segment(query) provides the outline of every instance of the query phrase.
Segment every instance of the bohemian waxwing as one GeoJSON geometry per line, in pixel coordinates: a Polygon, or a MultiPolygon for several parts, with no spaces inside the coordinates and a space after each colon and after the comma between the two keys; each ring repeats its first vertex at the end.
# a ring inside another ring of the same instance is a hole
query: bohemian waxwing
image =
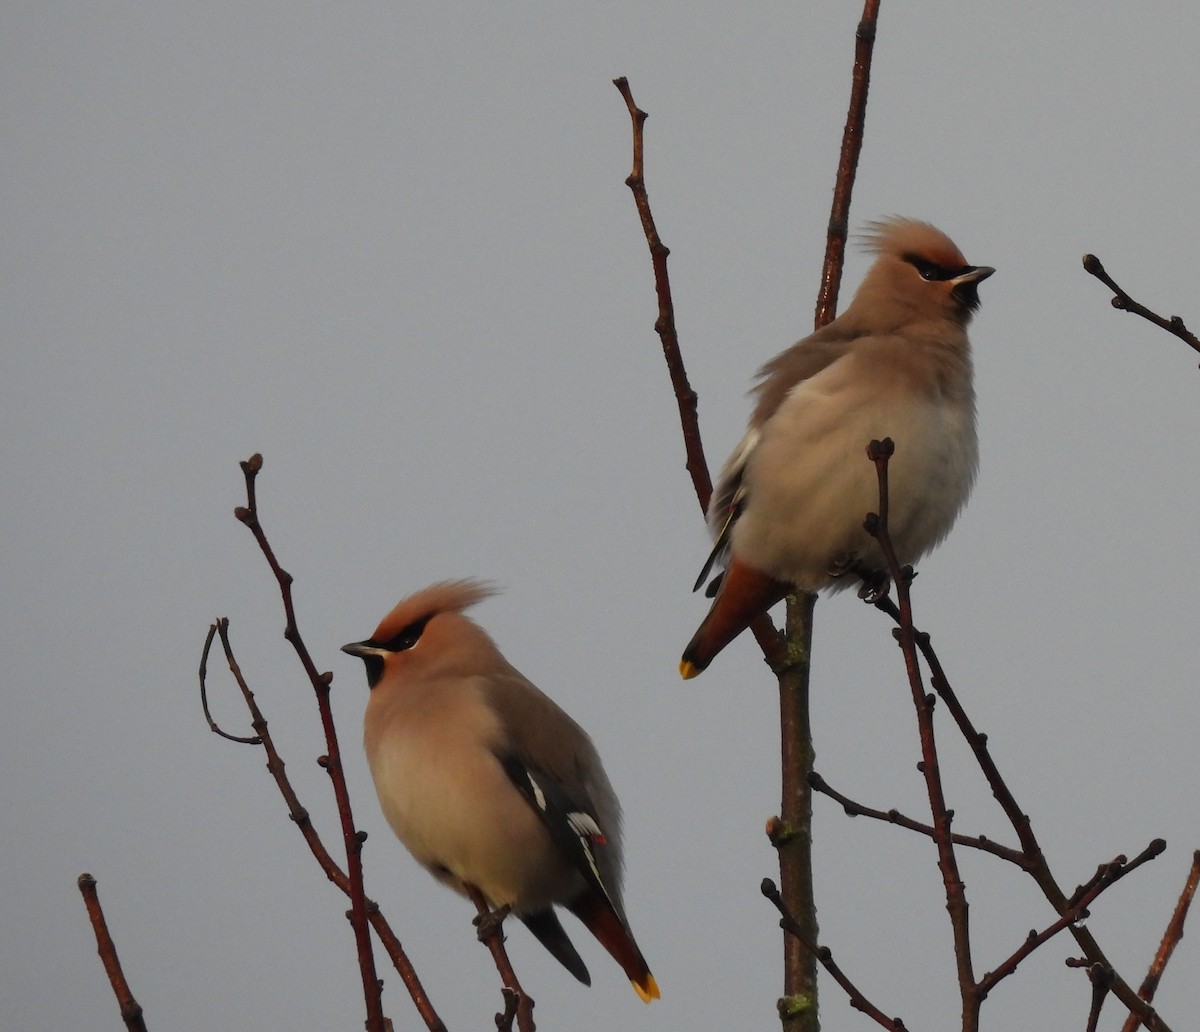
{"type": "Polygon", "coordinates": [[[864,453],[870,440],[890,437],[896,445],[889,466],[889,532],[901,565],[914,563],[945,537],[971,491],[978,460],[971,358],[966,326],[979,304],[977,288],[995,269],[970,265],[947,235],[925,222],[899,217],[869,224],[865,248],[878,256],[846,310],[835,320],[772,359],[758,372],[757,399],[747,432],[723,468],[708,509],[708,523],[716,545],[696,587],[716,562],[725,566],[712,607],[683,654],[680,670],[684,678],[694,677],[753,620],[793,590],[841,589],[849,585],[848,570],[880,579],[886,571],[882,553],[862,526],[867,513],[878,509],[878,480],[864,453]]]}
{"type": "Polygon", "coordinates": [[[588,971],[559,921],[553,906],[563,905],[587,927],[623,969],[644,1002],[659,997],[659,989],[631,933],[622,907],[620,807],[594,746],[582,728],[508,662],[483,630],[462,612],[496,591],[473,579],[437,583],[398,603],[367,640],[344,646],[343,651],[363,659],[371,691],[365,713],[363,742],[382,811],[400,841],[435,877],[462,893],[467,883],[479,889],[493,907],[507,906],[581,983],[590,984],[588,971]]]}

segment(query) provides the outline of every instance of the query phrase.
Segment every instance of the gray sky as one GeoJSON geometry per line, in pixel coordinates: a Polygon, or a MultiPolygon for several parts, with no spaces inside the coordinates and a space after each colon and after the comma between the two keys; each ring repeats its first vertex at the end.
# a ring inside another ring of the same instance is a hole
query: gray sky
{"type": "MultiPolygon", "coordinates": [[[[714,465],[739,438],[753,369],[809,330],[860,5],[213,3],[11,4],[3,16],[4,346],[0,351],[6,712],[0,727],[0,1028],[20,1032],[121,1027],[73,880],[93,872],[129,977],[152,1030],[361,1028],[362,1001],[343,904],[304,849],[257,751],[219,741],[202,724],[194,678],[207,623],[223,614],[294,779],[330,845],[338,844],[312,696],[281,635],[283,618],[269,573],[232,509],[244,501],[238,460],[262,451],[261,516],[295,585],[300,624],[319,664],[330,670],[370,879],[451,1028],[488,1028],[499,997],[487,954],[471,940],[470,906],[434,884],[402,851],[379,816],[358,742],[366,689],[360,665],[336,648],[367,635],[396,599],[445,576],[482,575],[507,589],[475,612],[515,663],[592,732],[627,811],[627,909],[664,996],[648,1010],[583,930],[573,932],[596,983],[584,991],[518,927],[509,942],[544,1029],[775,1027],[780,932],[757,885],[777,868],[761,827],[778,806],[775,692],[750,640],[736,642],[699,681],[682,684],[675,663],[706,605],[688,589],[707,551],[657,339],[650,262],[627,188],[630,125],[611,78],[628,74],[647,122],[650,199],[668,246],[683,346],[714,465]]],[[[1161,834],[1169,852],[1101,899],[1090,924],[1130,981],[1142,977],[1200,841],[1195,555],[1200,551],[1196,356],[1159,330],[1115,311],[1078,259],[1093,250],[1138,298],[1197,327],[1197,5],[1150,3],[884,4],[853,223],[895,212],[928,219],[951,234],[972,262],[997,266],[974,327],[983,465],[969,510],[916,582],[916,610],[1068,887],[1161,834]]],[[[817,886],[823,939],[871,999],[915,1028],[952,1028],[958,1008],[940,881],[930,844],[817,801],[817,886]]],[[[887,621],[849,596],[819,604],[813,698],[819,771],[866,804],[923,812],[914,719],[887,621]]],[[[1083,1028],[1089,989],[1066,939],[1043,950],[984,1005],[987,1028],[1083,1028]]],[[[963,855],[980,973],[1052,917],[1027,880],[991,858],[963,855]]],[[[959,829],[1013,840],[981,779],[948,729],[943,756],[959,829]]],[[[1182,943],[1158,998],[1178,1030],[1200,1009],[1196,936],[1182,943]]],[[[873,1028],[827,985],[827,1028],[873,1028]]],[[[386,1008],[402,1029],[417,1021],[396,977],[387,973],[386,1008]]],[[[244,724],[242,705],[218,676],[216,710],[228,727],[244,724]]],[[[845,290],[855,287],[866,259],[851,255],[845,290]]]]}

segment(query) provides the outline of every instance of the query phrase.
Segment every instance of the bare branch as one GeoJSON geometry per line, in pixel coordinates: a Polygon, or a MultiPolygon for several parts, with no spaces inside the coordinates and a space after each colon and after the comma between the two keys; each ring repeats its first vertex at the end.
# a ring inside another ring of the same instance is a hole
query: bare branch
{"type": "Polygon", "coordinates": [[[780,926],[823,966],[846,993],[852,1006],[892,1032],[906,1032],[906,1027],[901,1019],[887,1017],[862,994],[833,960],[832,953],[827,947],[821,947],[808,938],[784,902],[776,885],[770,878],[762,880],[761,889],[764,896],[772,902],[781,915],[780,926]]]}
{"type": "MultiPolygon", "coordinates": [[[[220,618],[210,626],[202,652],[199,671],[200,694],[203,712],[210,729],[216,734],[230,741],[240,744],[258,745],[263,743],[257,735],[248,737],[234,735],[222,730],[211,715],[207,695],[207,663],[214,638],[221,626],[228,628],[228,618],[220,618]]],[[[228,648],[227,638],[223,635],[222,640],[226,647],[226,654],[232,664],[232,658],[228,648]]],[[[243,692],[246,690],[243,683],[243,692]]]]}
{"type": "MultiPolygon", "coordinates": [[[[286,764],[276,747],[269,730],[269,725],[243,675],[234,655],[229,637],[229,622],[223,618],[212,626],[206,639],[200,670],[202,695],[204,693],[207,659],[215,635],[219,636],[229,668],[240,690],[252,718],[251,725],[267,756],[267,768],[288,808],[289,816],[296,825],[313,855],[329,880],[348,896],[352,894],[350,880],[325,847],[311,820],[308,810],[301,803],[286,773],[286,764]]],[[[364,897],[368,919],[430,1032],[445,1032],[445,1027],[434,1009],[415,969],[406,954],[400,941],[375,902],[364,897]]]]}
{"type": "MultiPolygon", "coordinates": [[[[704,454],[698,422],[698,397],[690,384],[683,361],[674,319],[674,308],[667,266],[668,249],[662,241],[655,226],[644,178],[644,124],[649,115],[636,105],[627,78],[623,76],[612,80],[624,99],[632,121],[633,147],[633,169],[626,182],[632,192],[651,256],[659,308],[655,329],[659,336],[677,402],[687,458],[686,463],[702,513],[706,511],[712,494],[712,482],[704,454]]],[[[787,663],[782,639],[768,616],[763,614],[750,627],[768,663],[774,669],[787,663]]]]}
{"type": "Polygon", "coordinates": [[[889,501],[888,488],[888,465],[895,446],[890,438],[869,443],[866,454],[876,467],[880,505],[879,514],[868,516],[865,526],[879,544],[897,592],[901,622],[897,635],[903,654],[918,722],[922,759],[920,769],[925,779],[930,804],[939,869],[942,875],[952,930],[959,987],[963,1010],[963,1032],[977,1032],[981,999],[972,966],[968,905],[964,883],[958,869],[951,826],[953,812],[946,806],[933,724],[934,696],[925,694],[917,654],[911,607],[912,568],[900,566],[888,532],[889,501]]]}
{"type": "Polygon", "coordinates": [[[712,491],[711,479],[704,453],[698,420],[698,396],[691,386],[683,363],[675,321],[673,301],[666,260],[671,252],[659,236],[650,206],[644,175],[644,124],[649,115],[636,105],[627,78],[622,76],[612,81],[624,99],[632,121],[633,135],[633,168],[625,182],[632,192],[651,256],[659,313],[655,324],[678,405],[687,459],[686,467],[692,479],[702,511],[707,510],[712,491]]]}
{"type": "Polygon", "coordinates": [[[99,955],[117,1000],[121,1017],[130,1032],[146,1032],[142,1009],[134,997],[126,980],[98,898],[96,878],[85,872],[78,877],[77,882],[96,938],[99,955]]]}
{"type": "Polygon", "coordinates": [[[856,43],[850,102],[844,129],[827,237],[827,242],[820,289],[814,317],[815,329],[831,322],[836,313],[847,237],[852,193],[862,147],[872,59],[880,5],[879,0],[866,0],[856,32],[856,43]]]}
{"type": "Polygon", "coordinates": [[[1085,254],[1082,260],[1084,269],[1111,289],[1114,293],[1111,303],[1113,307],[1139,316],[1147,320],[1181,339],[1196,351],[1200,352],[1200,338],[1189,331],[1180,316],[1162,317],[1131,298],[1109,275],[1101,262],[1095,255],[1085,254]]]}
{"type": "Polygon", "coordinates": [[[501,1032],[511,1032],[514,1016],[520,1032],[536,1032],[533,1017],[534,1001],[522,988],[504,946],[503,923],[510,911],[507,905],[495,911],[491,910],[482,892],[475,885],[466,884],[466,892],[478,910],[474,922],[478,931],[478,938],[490,951],[502,981],[502,991],[505,1001],[505,1012],[496,1015],[496,1027],[501,1032]]]}
{"type": "Polygon", "coordinates": [[[380,984],[376,974],[369,932],[361,862],[362,839],[355,829],[349,796],[342,767],[340,749],[329,699],[332,673],[318,671],[300,634],[296,620],[292,591],[293,576],[281,567],[269,543],[259,520],[256,493],[256,478],[263,465],[262,455],[256,454],[241,463],[247,492],[247,506],[235,509],[235,517],[250,529],[276,578],[281,593],[286,619],[284,634],[296,653],[314,690],[326,739],[327,753],[322,765],[330,776],[342,828],[350,887],[351,921],[355,937],[366,1005],[368,1032],[383,1032],[384,1024],[380,984]]]}
{"type": "MultiPolygon", "coordinates": [[[[1188,877],[1149,970],[1138,991],[1138,996],[1148,1002],[1152,1000],[1166,967],[1176,947],[1183,937],[1185,919],[1200,882],[1200,849],[1194,853],[1188,877]]],[[[1137,1015],[1131,1013],[1122,1028],[1122,1032],[1135,1032],[1141,1021],[1137,1015]]]]}
{"type": "Polygon", "coordinates": [[[1104,1002],[1112,988],[1114,973],[1112,969],[1100,964],[1092,964],[1088,970],[1088,977],[1092,984],[1092,998],[1085,1032],[1097,1032],[1100,1012],[1104,1002]]]}
{"type": "MultiPolygon", "coordinates": [[[[811,833],[812,791],[807,779],[814,761],[809,708],[809,688],[815,594],[798,592],[788,598],[785,635],[787,662],[771,664],[779,680],[781,746],[781,824],[808,832],[804,836],[790,835],[777,846],[782,894],[809,939],[816,941],[818,930],[813,885],[811,833]]],[[[818,329],[834,319],[842,274],[850,206],[864,134],[866,108],[880,0],[866,0],[857,29],[850,98],[835,181],[822,274],[814,317],[814,329],[818,329]]],[[[780,1014],[785,1031],[796,1032],[818,1029],[816,1000],[818,995],[817,972],[812,959],[794,937],[784,937],[785,994],[789,998],[809,998],[814,1002],[810,1012],[802,1015],[780,1014]]]]}
{"type": "MultiPolygon", "coordinates": [[[[987,996],[996,984],[1013,973],[1021,961],[1064,929],[1073,926],[1088,916],[1088,909],[1097,897],[1126,875],[1149,860],[1159,855],[1166,846],[1163,840],[1155,839],[1132,862],[1121,856],[1098,868],[1096,875],[1085,885],[1077,889],[1068,907],[1055,922],[1039,933],[1032,931],[1019,949],[993,971],[985,974],[978,984],[981,998],[987,996]]],[[[1093,968],[1108,971],[1105,992],[1111,989],[1115,973],[1104,964],[1095,964],[1093,968]]]]}
{"type": "MultiPolygon", "coordinates": [[[[935,829],[902,814],[895,808],[883,811],[864,806],[832,788],[817,772],[813,771],[807,777],[814,790],[828,796],[838,802],[849,816],[863,816],[893,824],[932,838],[935,834],[935,829]]],[[[999,844],[982,835],[974,837],[956,833],[951,836],[955,844],[987,852],[1024,868],[1024,856],[1020,851],[999,844]]]]}
{"type": "MultiPolygon", "coordinates": [[[[913,629],[914,640],[929,667],[931,685],[951,714],[972,751],[995,797],[1016,831],[1024,856],[1024,865],[1056,912],[1061,915],[1070,908],[1071,902],[1056,881],[1034,833],[1030,819],[1021,809],[992,759],[987,746],[987,736],[977,731],[962,706],[948,680],[928,634],[913,629]]],[[[1137,1014],[1150,1032],[1170,1032],[1170,1027],[1146,1000],[1142,999],[1114,969],[1112,991],[1131,1013],[1137,1014]]],[[[1113,969],[1102,949],[1086,927],[1075,923],[1068,928],[1087,958],[1084,963],[1113,969]]],[[[869,600],[900,624],[903,612],[885,596],[869,600]]]]}

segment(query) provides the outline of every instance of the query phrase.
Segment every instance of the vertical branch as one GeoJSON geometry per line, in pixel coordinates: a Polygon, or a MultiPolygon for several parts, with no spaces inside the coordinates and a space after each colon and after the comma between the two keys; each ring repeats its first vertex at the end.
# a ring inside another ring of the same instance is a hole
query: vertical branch
{"type": "Polygon", "coordinates": [[[117,1000],[122,1018],[129,1032],[146,1032],[142,1009],[134,997],[126,980],[98,898],[96,879],[90,873],[82,873],[76,881],[83,898],[97,942],[98,953],[117,1000]]]}
{"type": "Polygon", "coordinates": [[[314,690],[326,739],[327,754],[319,761],[330,776],[342,830],[346,853],[351,903],[350,919],[355,938],[366,1006],[368,1032],[384,1032],[385,1022],[382,1008],[381,987],[376,974],[368,924],[361,855],[365,834],[355,830],[349,795],[341,760],[340,749],[330,703],[331,672],[318,672],[296,624],[292,590],[293,576],[281,567],[259,522],[255,487],[257,474],[262,469],[262,455],[256,454],[241,463],[247,492],[247,506],[235,508],[235,517],[251,530],[279,585],[286,617],[284,636],[298,656],[314,690]]]}
{"type": "Polygon", "coordinates": [[[900,624],[897,635],[903,654],[917,716],[922,757],[920,768],[925,778],[931,811],[934,838],[951,922],[963,1015],[963,1032],[977,1032],[981,999],[973,970],[965,887],[958,869],[951,827],[953,814],[945,802],[933,722],[934,696],[925,694],[917,652],[911,605],[911,567],[900,567],[888,533],[888,462],[894,450],[893,441],[886,439],[869,443],[868,456],[876,468],[879,489],[880,507],[875,519],[868,519],[868,531],[876,537],[887,563],[889,573],[896,586],[900,615],[900,624]]]}
{"type": "MultiPolygon", "coordinates": [[[[812,886],[811,839],[811,789],[807,780],[813,761],[808,701],[814,595],[801,593],[789,599],[785,638],[780,637],[765,614],[750,627],[779,681],[781,729],[781,812],[768,826],[768,833],[778,852],[784,905],[808,938],[815,943],[817,928],[812,886]]],[[[644,124],[648,116],[635,103],[626,77],[613,80],[625,101],[633,128],[633,169],[626,181],[632,192],[651,255],[659,312],[655,327],[662,344],[680,414],[689,470],[702,510],[706,510],[713,491],[699,433],[696,395],[686,378],[678,342],[667,265],[669,251],[660,238],[650,210],[644,175],[644,124]]],[[[858,27],[850,103],[839,161],[815,326],[819,327],[833,319],[842,269],[849,209],[862,142],[879,0],[866,0],[858,27]]],[[[781,1019],[787,1032],[814,1032],[818,1027],[816,958],[793,937],[784,935],[784,997],[779,1004],[781,1019]]]]}
{"type": "Polygon", "coordinates": [[[509,907],[505,906],[495,911],[491,910],[482,892],[475,886],[468,883],[465,887],[467,894],[478,911],[475,920],[479,939],[489,950],[502,980],[502,991],[505,1001],[505,1012],[496,1015],[495,1021],[498,1032],[510,1032],[515,1018],[519,1032],[536,1032],[533,1017],[534,1001],[523,989],[513,968],[504,945],[503,922],[509,913],[509,907]]]}
{"type": "MultiPolygon", "coordinates": [[[[809,715],[809,682],[815,594],[801,592],[788,598],[786,624],[787,664],[779,674],[782,746],[781,757],[782,819],[786,827],[797,829],[789,832],[787,847],[779,849],[781,889],[788,908],[813,942],[817,941],[817,923],[812,881],[811,790],[808,780],[815,758],[809,715]]],[[[870,76],[880,0],[866,0],[857,29],[851,91],[834,188],[821,281],[814,318],[814,329],[818,329],[834,319],[843,268],[850,206],[863,141],[870,76]]],[[[785,937],[784,974],[785,998],[780,1005],[785,1032],[807,1032],[818,1029],[816,958],[791,937],[785,937]]]]}
{"type": "Polygon", "coordinates": [[[819,328],[832,321],[836,312],[848,230],[851,199],[862,146],[874,43],[875,43],[880,0],[865,0],[862,16],[856,31],[856,42],[850,102],[845,125],[827,236],[827,244],[820,290],[815,312],[815,327],[819,328]]]}
{"type": "Polygon", "coordinates": [[[815,754],[812,740],[809,698],[812,631],[816,594],[802,591],[788,598],[786,631],[787,665],[779,674],[781,750],[781,808],[779,821],[768,823],[768,835],[778,854],[781,894],[799,934],[784,935],[784,997],[777,1003],[783,1028],[792,1032],[808,1032],[819,1028],[817,971],[817,954],[805,947],[802,940],[815,944],[819,937],[813,886],[812,853],[812,789],[807,776],[813,769],[815,754]]]}

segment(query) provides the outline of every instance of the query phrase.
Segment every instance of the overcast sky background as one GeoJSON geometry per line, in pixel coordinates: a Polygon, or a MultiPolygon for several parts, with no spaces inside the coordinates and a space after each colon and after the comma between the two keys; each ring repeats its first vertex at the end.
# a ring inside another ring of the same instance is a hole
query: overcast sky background
{"type": "MultiPolygon", "coordinates": [[[[228,614],[235,646],[300,793],[330,847],[340,849],[312,695],[286,643],[275,583],[233,508],[245,501],[238,461],[261,450],[260,514],[295,588],[302,633],[333,686],[372,896],[381,901],[451,1029],[488,1028],[500,998],[489,956],[473,941],[469,905],[438,886],[402,852],[378,812],[358,740],[366,690],[361,664],[336,649],[367,635],[395,600],[439,578],[481,575],[507,589],[475,612],[514,662],[592,732],[626,808],[628,912],[664,997],[646,1009],[589,935],[571,925],[595,984],[582,989],[518,926],[508,941],[543,1030],[776,1028],[781,933],[757,886],[778,870],[762,824],[778,807],[776,693],[748,636],[687,685],[675,666],[707,603],[688,591],[707,549],[657,339],[650,261],[628,190],[630,121],[611,79],[624,73],[646,110],[650,201],[668,246],[681,338],[714,467],[741,435],[753,370],[810,329],[860,4],[231,3],[10,3],[2,16],[4,345],[0,352],[5,710],[0,729],[0,1026],[7,1032],[121,1027],[74,881],[92,871],[134,992],[155,1030],[360,1028],[364,1011],[343,898],[318,872],[255,750],[218,740],[203,725],[195,675],[208,622],[228,614]]],[[[1141,981],[1199,844],[1197,356],[1164,332],[1115,310],[1079,261],[1090,250],[1144,303],[1200,327],[1196,269],[1200,6],[1180,3],[883,4],[853,225],[893,212],[928,219],[951,234],[971,262],[996,266],[974,328],[983,467],[973,499],[949,541],[921,565],[915,609],[1068,890],[1112,857],[1166,837],[1169,851],[1101,898],[1090,924],[1127,980],[1141,981]]],[[[817,800],[815,834],[821,937],[870,999],[914,1029],[954,1028],[958,1007],[944,899],[931,843],[817,800]]],[[[813,700],[818,770],[866,804],[923,814],[915,723],[889,621],[846,594],[818,605],[813,700]]],[[[1090,990],[1067,937],[1042,950],[984,1004],[985,1028],[1083,1029],[1090,990]]],[[[990,856],[962,854],[981,974],[1053,917],[1028,880],[990,856]]],[[[953,731],[941,724],[948,793],[961,831],[1014,839],[953,731]]],[[[1178,950],[1158,999],[1177,1030],[1200,1012],[1196,932],[1178,950]]],[[[851,1032],[875,1027],[824,984],[825,1027],[851,1032]]],[[[215,710],[229,729],[245,728],[244,708],[216,663],[215,710]]],[[[381,966],[396,1029],[419,1026],[397,977],[381,966]]],[[[843,298],[857,285],[867,259],[851,253],[843,298]]]]}

